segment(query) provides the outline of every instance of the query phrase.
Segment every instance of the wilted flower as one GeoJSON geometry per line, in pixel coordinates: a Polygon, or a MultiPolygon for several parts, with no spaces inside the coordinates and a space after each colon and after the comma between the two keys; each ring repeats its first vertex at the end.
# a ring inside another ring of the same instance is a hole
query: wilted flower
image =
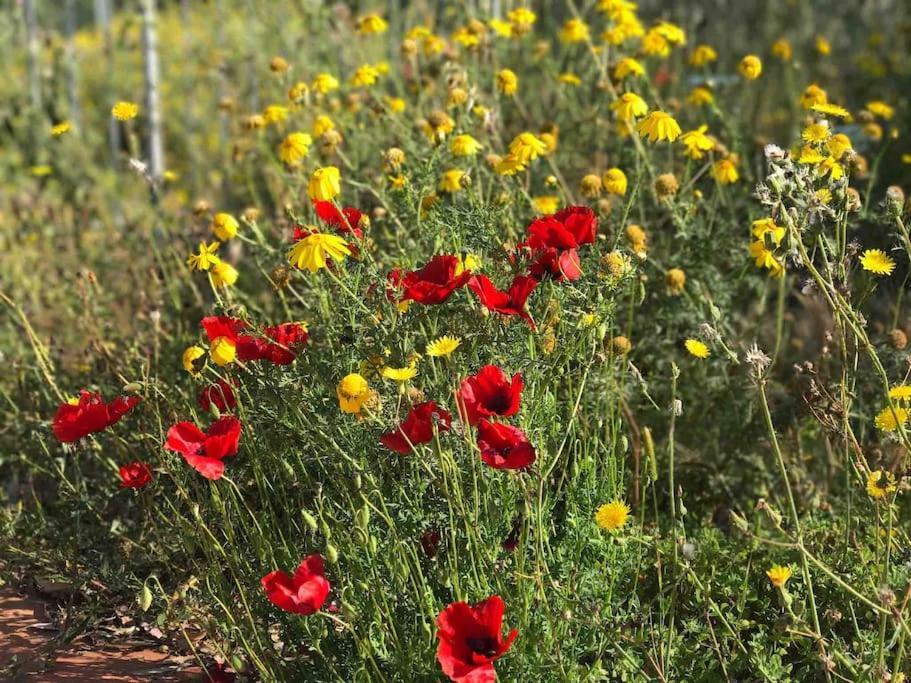
{"type": "Polygon", "coordinates": [[[681,295],[684,289],[686,281],[686,274],[681,268],[670,268],[665,275],[665,282],[670,292],[675,295],[681,295]]]}
{"type": "Polygon", "coordinates": [[[334,166],[329,166],[316,169],[311,176],[308,185],[308,195],[311,200],[330,201],[339,195],[341,191],[340,182],[340,173],[338,168],[334,166]]]}
{"type": "Polygon", "coordinates": [[[221,212],[214,215],[211,225],[211,230],[220,241],[227,241],[236,236],[239,226],[239,222],[230,214],[221,212]]]}
{"type": "Polygon", "coordinates": [[[653,142],[665,140],[672,142],[680,135],[681,131],[680,127],[676,120],[670,115],[665,112],[656,110],[650,113],[641,121],[637,124],[637,130],[641,137],[648,137],[649,141],[653,142]]]}
{"type": "Polygon", "coordinates": [[[310,145],[312,144],[312,138],[309,134],[297,131],[290,134],[284,138],[279,148],[279,159],[290,166],[297,166],[309,152],[310,145]]]}
{"type": "Polygon", "coordinates": [[[512,70],[508,69],[503,69],[498,71],[496,77],[496,88],[503,94],[509,96],[513,95],[517,91],[518,83],[518,78],[512,70]]]}
{"type": "Polygon", "coordinates": [[[314,231],[296,242],[288,254],[289,262],[297,268],[307,268],[312,274],[327,266],[327,257],[337,261],[341,261],[352,252],[346,241],[342,237],[328,233],[323,233],[314,231]]]}
{"type": "Polygon", "coordinates": [[[879,500],[895,492],[897,488],[895,476],[890,472],[879,469],[870,472],[867,478],[866,485],[867,493],[873,498],[879,500]]]}

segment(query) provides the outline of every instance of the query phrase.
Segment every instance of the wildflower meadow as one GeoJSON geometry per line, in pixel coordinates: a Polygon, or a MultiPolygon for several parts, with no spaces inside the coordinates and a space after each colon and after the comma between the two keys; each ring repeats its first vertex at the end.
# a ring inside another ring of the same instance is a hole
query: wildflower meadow
{"type": "MultiPolygon", "coordinates": [[[[0,587],[43,599],[58,631],[50,651],[116,620],[213,681],[906,681],[911,669],[911,312],[911,5],[901,0],[642,0],[335,2],[316,0],[8,0],[0,18],[0,438],[0,587]]],[[[0,678],[17,681],[22,661],[0,663],[0,678]]]]}

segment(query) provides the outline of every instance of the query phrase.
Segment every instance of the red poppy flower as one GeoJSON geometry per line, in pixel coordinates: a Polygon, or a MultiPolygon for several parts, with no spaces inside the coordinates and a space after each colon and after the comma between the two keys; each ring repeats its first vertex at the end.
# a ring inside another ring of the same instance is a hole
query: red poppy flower
{"type": "Polygon", "coordinates": [[[361,221],[366,215],[355,207],[346,207],[339,210],[334,203],[327,201],[315,201],[314,206],[315,210],[320,219],[340,232],[347,233],[353,233],[358,239],[362,239],[361,221]]]}
{"type": "Polygon", "coordinates": [[[451,426],[451,414],[440,408],[433,400],[413,405],[404,421],[393,431],[382,435],[380,439],[381,443],[391,450],[404,455],[411,453],[413,446],[430,442],[433,438],[433,427],[436,422],[440,431],[448,431],[451,426]]]}
{"type": "Polygon", "coordinates": [[[106,403],[99,393],[82,391],[77,403],[64,403],[59,406],[53,419],[52,430],[58,440],[64,443],[74,442],[89,434],[100,432],[119,421],[122,417],[140,402],[142,398],[135,396],[119,397],[110,403],[106,403]]]}
{"type": "Polygon", "coordinates": [[[502,623],[505,604],[499,596],[495,595],[475,605],[459,602],[451,603],[437,618],[439,644],[437,658],[445,675],[452,681],[468,683],[490,683],[496,680],[493,662],[508,651],[518,632],[514,628],[504,640],[502,633],[502,623]]]}
{"type": "Polygon", "coordinates": [[[301,349],[309,339],[308,331],[299,323],[290,322],[264,328],[261,337],[245,332],[249,329],[244,321],[224,316],[210,316],[202,319],[201,323],[210,342],[222,336],[232,341],[236,347],[237,358],[242,361],[268,360],[274,364],[284,365],[292,363],[301,349]]]}
{"type": "Polygon", "coordinates": [[[582,274],[578,250],[574,248],[561,251],[552,247],[534,251],[531,256],[533,260],[529,269],[530,274],[539,281],[548,276],[557,281],[574,281],[580,278],[582,274]]]}
{"type": "Polygon", "coordinates": [[[141,488],[148,484],[152,478],[151,468],[144,462],[137,461],[126,465],[120,466],[119,471],[121,481],[120,488],[141,488]]]}
{"type": "Polygon", "coordinates": [[[510,380],[502,369],[493,365],[486,365],[478,373],[463,380],[458,393],[458,401],[461,415],[469,424],[474,425],[483,417],[515,415],[519,409],[521,394],[524,385],[521,373],[516,373],[510,380]]]}
{"type": "Polygon", "coordinates": [[[281,570],[276,570],[261,578],[261,584],[269,600],[282,610],[303,615],[310,615],[321,609],[330,591],[330,584],[324,575],[324,564],[321,555],[314,554],[303,559],[292,576],[281,570]]]}
{"type": "Polygon", "coordinates": [[[481,457],[484,462],[495,469],[507,469],[514,470],[526,468],[535,461],[536,453],[534,448],[525,434],[520,428],[500,423],[492,423],[482,418],[478,424],[477,444],[481,452],[481,457]]]}
{"type": "Polygon", "coordinates": [[[432,559],[437,556],[442,536],[440,532],[435,530],[428,530],[423,533],[420,538],[421,547],[424,553],[428,558],[432,559]]]}
{"type": "Polygon", "coordinates": [[[597,225],[597,219],[594,213],[590,208],[583,206],[570,206],[552,215],[537,219],[530,224],[528,228],[529,235],[525,244],[533,249],[554,248],[561,250],[573,249],[585,244],[590,244],[594,242],[597,225]]]}
{"type": "Polygon", "coordinates": [[[501,548],[508,552],[514,552],[518,546],[521,530],[521,523],[522,521],[520,517],[516,517],[513,522],[510,532],[507,536],[501,543],[501,548]]]}
{"type": "Polygon", "coordinates": [[[256,360],[268,360],[274,364],[281,365],[286,365],[291,363],[308,341],[309,335],[305,327],[301,323],[288,322],[263,329],[263,335],[271,341],[258,338],[254,340],[256,360]]]}
{"type": "Polygon", "coordinates": [[[393,270],[388,277],[389,283],[392,287],[402,289],[401,301],[411,300],[426,305],[440,304],[447,300],[452,293],[466,284],[471,276],[471,272],[467,269],[456,275],[459,265],[458,257],[451,255],[436,255],[420,269],[403,274],[397,269],[393,270]]]}
{"type": "Polygon", "coordinates": [[[219,378],[215,383],[205,388],[198,394],[197,399],[199,406],[205,411],[210,412],[213,405],[218,409],[219,413],[223,413],[236,408],[237,402],[232,383],[219,378]]]}
{"type": "Polygon", "coordinates": [[[249,361],[258,359],[258,353],[256,339],[245,332],[248,328],[244,321],[226,316],[207,316],[200,321],[210,343],[223,337],[231,341],[236,347],[237,358],[242,361],[249,361]]]}
{"type": "Polygon", "coordinates": [[[181,422],[171,427],[168,432],[165,448],[182,454],[189,465],[195,469],[207,479],[214,480],[220,479],[224,471],[223,458],[236,455],[241,431],[241,422],[234,416],[223,416],[211,424],[205,434],[192,422],[181,422]]]}
{"type": "Polygon", "coordinates": [[[535,323],[525,309],[526,302],[529,296],[538,285],[538,281],[532,277],[520,275],[515,276],[508,290],[504,291],[498,290],[486,276],[479,275],[471,278],[468,284],[469,288],[475,293],[483,306],[505,316],[519,316],[528,323],[532,330],[536,329],[535,323]]]}

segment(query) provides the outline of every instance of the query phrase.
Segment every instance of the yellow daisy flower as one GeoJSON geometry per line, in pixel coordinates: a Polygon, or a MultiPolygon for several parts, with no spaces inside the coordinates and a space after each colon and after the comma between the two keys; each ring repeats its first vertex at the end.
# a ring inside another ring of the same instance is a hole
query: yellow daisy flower
{"type": "Polygon", "coordinates": [[[630,509],[626,503],[621,500],[614,500],[599,507],[595,514],[595,521],[598,526],[606,531],[613,532],[622,528],[626,523],[630,513],[630,509]]]}
{"type": "Polygon", "coordinates": [[[707,345],[701,341],[693,338],[685,340],[684,345],[687,351],[693,356],[700,359],[705,359],[709,357],[710,351],[707,345]]]}
{"type": "Polygon", "coordinates": [[[461,342],[459,338],[451,336],[442,336],[427,344],[426,349],[426,355],[433,357],[448,357],[460,346],[461,342]]]}
{"type": "Polygon", "coordinates": [[[871,249],[864,252],[860,260],[863,269],[876,275],[887,276],[891,274],[895,268],[895,264],[894,260],[881,250],[875,249],[871,249]]]}
{"type": "Polygon", "coordinates": [[[783,588],[792,575],[792,571],[789,566],[773,565],[766,573],[772,585],[777,588],[783,588]]]}
{"type": "Polygon", "coordinates": [[[112,108],[111,113],[117,120],[126,121],[136,118],[139,112],[139,107],[136,103],[128,101],[118,101],[112,108]]]}
{"type": "Polygon", "coordinates": [[[346,241],[340,236],[327,233],[314,232],[297,242],[288,253],[289,262],[299,268],[307,268],[312,274],[327,266],[327,256],[337,261],[341,261],[351,253],[346,241]]]}
{"type": "Polygon", "coordinates": [[[670,114],[657,110],[650,113],[641,121],[637,124],[637,131],[641,137],[648,137],[650,142],[665,140],[672,142],[681,134],[681,128],[675,119],[670,114]]]}

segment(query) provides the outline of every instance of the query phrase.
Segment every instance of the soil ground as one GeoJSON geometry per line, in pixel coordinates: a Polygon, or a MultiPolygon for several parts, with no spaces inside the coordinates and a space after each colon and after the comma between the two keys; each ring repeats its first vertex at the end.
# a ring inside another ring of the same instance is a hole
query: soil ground
{"type": "Polygon", "coordinates": [[[82,635],[65,644],[61,642],[59,629],[50,623],[45,602],[10,589],[0,590],[0,681],[40,681],[44,683],[58,683],[83,681],[124,683],[141,681],[172,682],[207,681],[208,677],[203,673],[194,659],[169,653],[166,647],[157,645],[151,638],[119,637],[115,634],[101,635],[93,633],[82,635]]]}

